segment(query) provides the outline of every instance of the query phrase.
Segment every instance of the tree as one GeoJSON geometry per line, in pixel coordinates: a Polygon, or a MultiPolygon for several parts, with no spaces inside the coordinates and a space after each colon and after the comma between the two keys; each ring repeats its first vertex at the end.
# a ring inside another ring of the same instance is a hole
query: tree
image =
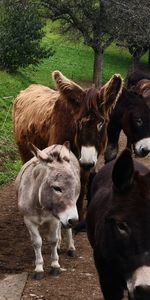
{"type": "Polygon", "coordinates": [[[118,43],[119,40],[119,44],[127,48],[132,56],[132,68],[136,68],[138,65],[141,56],[149,49],[150,45],[150,9],[149,2],[146,0],[141,1],[137,0],[122,0],[121,2],[117,0],[104,0],[104,5],[107,16],[110,24],[108,29],[110,36],[111,34],[118,43]]]}
{"type": "Polygon", "coordinates": [[[103,1],[91,0],[43,0],[42,2],[45,4],[49,11],[49,15],[52,20],[56,20],[59,19],[62,23],[64,27],[66,32],[73,30],[79,32],[83,38],[85,44],[93,49],[94,55],[93,77],[93,81],[97,87],[101,84],[102,76],[102,71],[103,55],[104,51],[111,43],[113,39],[106,30],[107,19],[103,5],[103,1]]]}
{"type": "Polygon", "coordinates": [[[2,0],[0,4],[1,10],[3,12],[0,16],[0,68],[5,69],[9,71],[14,71],[20,67],[25,67],[30,64],[38,64],[41,59],[51,56],[53,53],[51,48],[45,49],[40,44],[43,34],[42,30],[43,24],[39,15],[38,9],[36,5],[32,1],[24,0],[2,0]]]}

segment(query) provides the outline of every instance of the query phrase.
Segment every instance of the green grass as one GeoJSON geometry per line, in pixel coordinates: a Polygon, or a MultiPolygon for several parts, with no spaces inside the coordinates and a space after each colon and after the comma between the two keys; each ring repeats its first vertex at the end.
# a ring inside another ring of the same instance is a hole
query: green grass
{"type": "MultiPolygon", "coordinates": [[[[54,87],[51,76],[51,73],[55,70],[59,70],[69,78],[80,83],[92,80],[93,60],[93,53],[91,49],[83,45],[81,41],[74,43],[73,42],[61,37],[56,31],[57,23],[55,26],[50,23],[45,28],[45,36],[42,43],[46,45],[51,45],[55,51],[54,56],[41,62],[36,69],[32,66],[30,66],[24,69],[19,69],[14,75],[0,70],[0,184],[3,184],[15,177],[21,165],[15,143],[13,137],[11,115],[13,99],[19,92],[21,90],[25,88],[32,83],[39,83],[47,86],[54,87]]],[[[111,45],[106,51],[104,56],[103,71],[103,79],[105,83],[114,73],[119,73],[125,78],[130,62],[130,55],[124,50],[118,48],[114,45],[111,45]]],[[[146,63],[147,57],[146,54],[142,59],[142,63],[146,63]]]]}
{"type": "Polygon", "coordinates": [[[14,178],[18,172],[18,171],[21,167],[21,161],[19,159],[14,161],[11,161],[9,158],[9,161],[5,161],[3,164],[3,171],[4,172],[0,171],[0,185],[1,185],[8,182],[9,181],[13,179],[14,179],[14,178]]]}

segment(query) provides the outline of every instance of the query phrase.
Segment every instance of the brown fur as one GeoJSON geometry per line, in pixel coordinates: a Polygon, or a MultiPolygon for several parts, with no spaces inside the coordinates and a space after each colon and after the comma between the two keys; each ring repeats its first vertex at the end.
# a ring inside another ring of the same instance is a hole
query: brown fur
{"type": "Polygon", "coordinates": [[[13,109],[13,114],[14,134],[16,142],[18,146],[21,157],[24,163],[30,159],[32,155],[28,147],[28,140],[41,149],[54,144],[63,144],[66,140],[70,141],[71,149],[77,157],[79,159],[81,155],[81,146],[95,146],[98,155],[104,151],[107,140],[107,125],[109,117],[109,113],[117,98],[122,89],[122,81],[120,75],[115,75],[99,90],[93,88],[84,90],[78,85],[67,78],[63,74],[56,70],[53,75],[58,91],[53,90],[47,87],[40,85],[32,85],[18,95],[14,102],[13,109]],[[99,133],[96,126],[101,123],[104,123],[99,133]]]}
{"type": "Polygon", "coordinates": [[[132,90],[140,94],[145,98],[150,97],[150,76],[149,74],[144,72],[140,70],[138,70],[131,72],[127,77],[127,88],[132,90]]]}

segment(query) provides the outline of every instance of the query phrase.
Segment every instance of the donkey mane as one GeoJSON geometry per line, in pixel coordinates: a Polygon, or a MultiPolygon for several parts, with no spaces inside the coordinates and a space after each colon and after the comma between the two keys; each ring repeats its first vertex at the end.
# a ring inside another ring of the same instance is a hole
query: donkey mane
{"type": "Polygon", "coordinates": [[[86,108],[89,111],[87,112],[91,111],[95,111],[99,116],[98,103],[98,99],[99,93],[98,89],[97,89],[94,87],[87,89],[86,92],[84,99],[84,101],[86,108]]]}

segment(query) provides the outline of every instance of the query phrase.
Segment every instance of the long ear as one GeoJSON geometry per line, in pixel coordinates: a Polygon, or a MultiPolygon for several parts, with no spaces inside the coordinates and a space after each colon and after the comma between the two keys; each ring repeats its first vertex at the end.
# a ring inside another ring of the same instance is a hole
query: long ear
{"type": "Polygon", "coordinates": [[[61,72],[57,71],[54,71],[52,74],[53,80],[54,80],[59,91],[62,94],[68,99],[72,102],[72,104],[80,105],[81,101],[82,101],[82,97],[84,92],[82,88],[78,85],[64,76],[61,72]]]}
{"type": "Polygon", "coordinates": [[[69,141],[65,141],[60,152],[60,157],[64,160],[68,162],[70,162],[70,142],[69,141]]]}
{"type": "Polygon", "coordinates": [[[116,190],[122,192],[128,187],[132,184],[134,175],[134,168],[133,161],[132,159],[130,150],[126,149],[120,154],[120,155],[115,164],[113,169],[112,176],[113,183],[116,190]]]}
{"type": "Polygon", "coordinates": [[[30,150],[34,156],[35,156],[40,160],[46,162],[44,161],[49,161],[49,162],[51,161],[51,157],[49,156],[45,153],[39,149],[34,145],[30,142],[28,142],[28,145],[30,150]]]}
{"type": "Polygon", "coordinates": [[[108,112],[115,104],[122,91],[123,85],[123,81],[120,75],[114,74],[111,79],[101,88],[100,93],[100,98],[103,99],[103,104],[105,112],[108,112]]]}
{"type": "Polygon", "coordinates": [[[69,141],[65,141],[63,145],[69,150],[70,153],[70,142],[69,141]]]}

